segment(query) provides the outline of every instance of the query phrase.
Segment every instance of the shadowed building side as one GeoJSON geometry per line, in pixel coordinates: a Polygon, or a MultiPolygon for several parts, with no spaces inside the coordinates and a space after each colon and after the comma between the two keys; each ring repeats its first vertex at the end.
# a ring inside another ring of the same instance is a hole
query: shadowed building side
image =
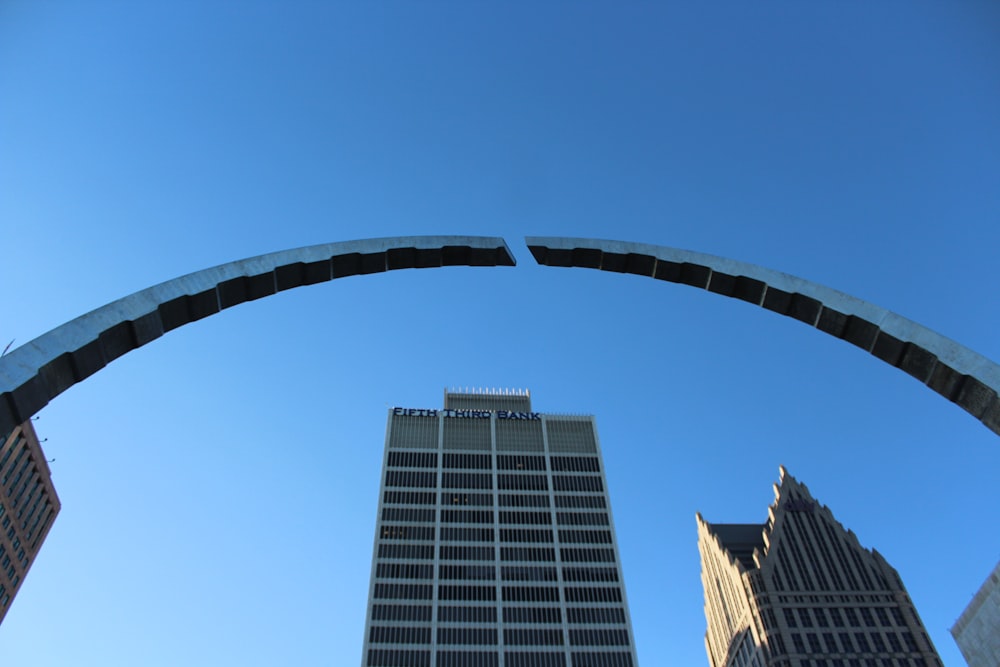
{"type": "Polygon", "coordinates": [[[765,524],[712,524],[697,516],[706,622],[705,644],[711,667],[943,667],[896,570],[876,551],[863,548],[853,533],[840,526],[829,509],[816,502],[805,487],[781,469],[774,502],[769,508],[765,524]]]}

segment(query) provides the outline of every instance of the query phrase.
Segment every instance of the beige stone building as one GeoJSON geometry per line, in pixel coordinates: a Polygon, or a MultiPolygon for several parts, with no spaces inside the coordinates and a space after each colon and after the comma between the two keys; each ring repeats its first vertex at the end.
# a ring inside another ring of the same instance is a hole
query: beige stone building
{"type": "Polygon", "coordinates": [[[1000,563],[999,561],[950,631],[970,667],[997,667],[1000,663],[1000,563]]]}
{"type": "Polygon", "coordinates": [[[51,474],[33,427],[29,421],[20,425],[0,440],[0,623],[4,619],[13,599],[31,566],[61,507],[51,480],[51,474]]]}
{"type": "Polygon", "coordinates": [[[782,468],[765,524],[712,524],[697,516],[707,627],[705,638],[710,667],[939,667],[943,666],[896,570],[876,551],[863,548],[853,533],[840,526],[829,509],[815,501],[805,486],[797,481],[782,468]]]}

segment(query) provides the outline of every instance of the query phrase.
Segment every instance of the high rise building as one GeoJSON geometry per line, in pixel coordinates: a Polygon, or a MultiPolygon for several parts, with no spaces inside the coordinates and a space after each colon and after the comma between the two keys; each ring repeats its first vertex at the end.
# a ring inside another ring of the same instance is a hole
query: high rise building
{"type": "Polygon", "coordinates": [[[970,667],[997,667],[1000,663],[1000,563],[999,561],[950,631],[970,667]]]}
{"type": "Polygon", "coordinates": [[[61,506],[51,481],[51,474],[32,424],[28,421],[16,427],[1,440],[0,451],[0,623],[4,619],[14,597],[32,564],[61,506]]]}
{"type": "Polygon", "coordinates": [[[828,508],[817,503],[804,485],[798,482],[782,468],[765,524],[711,524],[697,516],[707,627],[705,638],[710,667],[941,667],[940,660],[896,570],[876,551],[863,548],[854,534],[841,526],[828,508]]]}
{"type": "Polygon", "coordinates": [[[362,662],[362,666],[453,667],[631,667],[637,664],[630,618],[594,417],[533,413],[528,392],[445,392],[444,409],[393,408],[389,411],[362,662]]]}

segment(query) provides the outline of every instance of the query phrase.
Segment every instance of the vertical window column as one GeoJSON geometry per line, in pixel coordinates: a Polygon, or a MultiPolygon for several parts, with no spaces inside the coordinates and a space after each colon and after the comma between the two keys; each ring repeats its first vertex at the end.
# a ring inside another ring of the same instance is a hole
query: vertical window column
{"type": "Polygon", "coordinates": [[[501,567],[501,534],[499,520],[499,489],[498,476],[497,419],[496,412],[491,412],[490,419],[490,435],[492,471],[492,480],[494,547],[494,563],[495,603],[498,665],[503,667],[504,643],[502,589],[502,583],[500,575],[501,567]]]}
{"type": "Polygon", "coordinates": [[[437,496],[433,562],[432,598],[431,602],[432,614],[430,626],[430,665],[437,665],[437,641],[439,630],[440,604],[439,600],[440,578],[440,559],[444,495],[443,484],[444,451],[443,447],[444,431],[444,419],[442,414],[437,414],[437,433],[436,448],[438,461],[436,482],[436,492],[437,496]]]}
{"type": "Polygon", "coordinates": [[[555,495],[551,458],[551,453],[548,432],[547,416],[542,414],[542,426],[543,448],[546,464],[546,475],[548,490],[549,503],[550,525],[553,537],[553,544],[555,553],[558,588],[560,597],[559,604],[561,619],[561,626],[563,637],[563,644],[568,651],[571,646],[566,599],[565,584],[560,539],[557,521],[555,495]]]}

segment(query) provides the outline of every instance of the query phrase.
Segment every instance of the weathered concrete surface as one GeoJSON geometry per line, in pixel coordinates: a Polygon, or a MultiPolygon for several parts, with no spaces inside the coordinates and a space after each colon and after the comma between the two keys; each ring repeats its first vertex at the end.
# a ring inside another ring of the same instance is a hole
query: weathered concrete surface
{"type": "Polygon", "coordinates": [[[568,238],[529,237],[525,240],[537,262],[542,265],[589,268],[621,273],[629,273],[692,286],[745,301],[796,319],[849,342],[907,373],[967,411],[996,433],[1000,434],[1000,366],[971,350],[914,322],[882,308],[811,281],[739,261],[667,247],[618,241],[568,238]]]}
{"type": "Polygon", "coordinates": [[[426,268],[459,265],[474,266],[514,266],[515,260],[501,237],[432,236],[372,239],[325,244],[267,254],[195,272],[146,289],[106,305],[62,325],[0,358],[0,434],[8,433],[73,384],[82,381],[112,361],[178,327],[239,304],[297,287],[349,276],[409,268],[426,268]]]}

